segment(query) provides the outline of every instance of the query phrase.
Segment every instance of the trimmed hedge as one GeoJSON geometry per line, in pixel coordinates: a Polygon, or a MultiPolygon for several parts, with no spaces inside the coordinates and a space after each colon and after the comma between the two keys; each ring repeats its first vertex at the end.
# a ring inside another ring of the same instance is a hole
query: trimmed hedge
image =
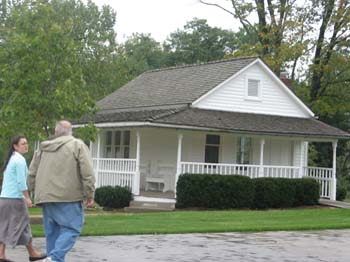
{"type": "Polygon", "coordinates": [[[282,178],[262,178],[250,179],[249,177],[237,175],[228,175],[184,174],[179,177],[177,185],[177,199],[176,208],[186,208],[190,207],[224,209],[239,208],[255,208],[259,209],[274,208],[283,208],[296,206],[317,204],[319,197],[319,185],[317,181],[311,178],[294,179],[282,178]]]}
{"type": "Polygon", "coordinates": [[[95,196],[95,200],[97,204],[103,207],[110,208],[123,208],[129,206],[129,204],[132,199],[132,195],[129,189],[127,188],[122,187],[118,186],[104,186],[96,189],[95,196]]]}
{"type": "Polygon", "coordinates": [[[249,208],[252,206],[254,198],[254,187],[250,177],[240,176],[208,175],[206,174],[184,174],[179,177],[177,185],[177,197],[176,208],[198,207],[222,209],[239,208],[249,208]]]}
{"type": "Polygon", "coordinates": [[[336,200],[341,201],[342,201],[346,198],[347,190],[347,189],[345,185],[341,185],[340,183],[337,183],[336,199],[336,200]]]}
{"type": "Polygon", "coordinates": [[[307,205],[313,205],[318,204],[318,201],[320,197],[320,185],[315,179],[311,178],[303,178],[301,179],[296,179],[297,181],[297,189],[294,206],[307,205]]]}
{"type": "Polygon", "coordinates": [[[313,205],[318,203],[319,195],[319,185],[317,181],[311,178],[294,179],[282,178],[257,178],[253,179],[255,186],[255,196],[254,207],[259,209],[274,208],[282,208],[305,205],[313,205]]]}

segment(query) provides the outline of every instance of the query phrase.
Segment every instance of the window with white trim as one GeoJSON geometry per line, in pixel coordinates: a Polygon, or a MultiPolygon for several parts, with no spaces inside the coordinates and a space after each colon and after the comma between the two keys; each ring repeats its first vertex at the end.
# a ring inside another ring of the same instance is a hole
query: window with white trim
{"type": "Polygon", "coordinates": [[[260,99],[261,95],[261,81],[257,79],[249,78],[247,78],[246,83],[246,97],[250,99],[260,99]]]}
{"type": "Polygon", "coordinates": [[[251,138],[247,137],[241,137],[238,139],[237,150],[237,155],[236,160],[238,164],[250,164],[252,141],[251,143],[251,138]]]}
{"type": "Polygon", "coordinates": [[[220,140],[220,136],[218,135],[206,135],[205,155],[205,163],[219,163],[219,158],[220,140]]]}
{"type": "Polygon", "coordinates": [[[107,131],[106,134],[105,144],[104,157],[109,158],[129,158],[130,156],[130,131],[128,130],[120,130],[116,131],[107,131]]]}

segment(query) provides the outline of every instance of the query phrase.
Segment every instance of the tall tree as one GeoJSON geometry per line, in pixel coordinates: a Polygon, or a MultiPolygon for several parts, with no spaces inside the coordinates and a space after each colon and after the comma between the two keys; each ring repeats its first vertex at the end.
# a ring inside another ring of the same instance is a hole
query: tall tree
{"type": "Polygon", "coordinates": [[[103,92],[104,84],[102,80],[106,77],[108,84],[112,73],[105,69],[113,63],[114,41],[115,34],[113,29],[115,18],[115,14],[109,7],[105,7],[101,10],[90,1],[85,5],[81,1],[69,0],[36,1],[26,0],[21,4],[11,7],[1,28],[3,39],[0,43],[0,102],[0,113],[1,117],[0,130],[1,135],[7,137],[19,132],[25,132],[30,139],[36,139],[48,136],[56,120],[62,118],[78,119],[81,115],[94,111],[94,96],[103,92]]]}
{"type": "Polygon", "coordinates": [[[116,34],[114,28],[116,21],[116,13],[108,6],[104,6],[100,8],[90,0],[85,4],[79,0],[51,0],[51,5],[54,11],[51,18],[58,24],[62,24],[66,21],[70,21],[72,29],[69,35],[80,47],[76,50],[82,67],[86,88],[91,96],[97,100],[103,97],[113,91],[115,83],[118,81],[115,74],[116,50],[117,46],[116,41],[116,34]]]}
{"type": "Polygon", "coordinates": [[[324,1],[316,0],[314,2],[314,7],[316,19],[320,21],[319,25],[318,36],[315,42],[315,51],[311,68],[311,84],[310,97],[313,102],[326,93],[328,88],[332,88],[332,86],[350,81],[349,68],[343,68],[334,72],[334,69],[339,67],[337,60],[343,62],[349,58],[348,53],[350,50],[350,2],[345,0],[322,0],[324,1]]]}
{"type": "Polygon", "coordinates": [[[302,2],[303,6],[298,6],[295,0],[282,0],[278,1],[264,0],[231,0],[232,9],[226,8],[209,0],[198,0],[203,4],[215,6],[230,14],[239,21],[242,27],[248,35],[256,35],[258,39],[258,44],[254,44],[250,46],[245,46],[245,49],[241,49],[236,55],[249,54],[255,54],[261,56],[271,67],[277,74],[291,62],[296,63],[300,57],[300,49],[306,45],[305,36],[311,29],[306,22],[311,18],[306,11],[308,8],[308,3],[302,2]]]}
{"type": "Polygon", "coordinates": [[[205,19],[193,19],[184,26],[183,30],[178,29],[176,32],[171,33],[164,44],[164,50],[168,52],[167,65],[187,64],[191,64],[199,62],[207,62],[224,58],[225,54],[237,49],[238,44],[238,40],[233,32],[215,27],[210,27],[205,19]]]}
{"type": "MultiPolygon", "coordinates": [[[[148,34],[143,34],[135,33],[122,44],[118,47],[118,58],[119,66],[123,66],[127,70],[121,72],[127,80],[137,76],[145,71],[159,68],[163,66],[164,54],[160,43],[155,40],[148,34]]],[[[120,77],[124,77],[121,74],[120,77]]]]}

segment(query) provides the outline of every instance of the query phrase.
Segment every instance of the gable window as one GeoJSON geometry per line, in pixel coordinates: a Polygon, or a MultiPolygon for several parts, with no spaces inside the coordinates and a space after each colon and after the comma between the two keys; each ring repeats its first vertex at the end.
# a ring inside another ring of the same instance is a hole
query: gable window
{"type": "Polygon", "coordinates": [[[130,131],[126,130],[122,131],[107,131],[106,134],[104,157],[109,158],[129,158],[130,150],[130,131]]]}
{"type": "Polygon", "coordinates": [[[220,140],[220,136],[216,135],[208,135],[206,136],[205,155],[205,162],[208,163],[219,163],[219,156],[220,140]]]}
{"type": "Polygon", "coordinates": [[[257,79],[247,78],[246,85],[246,95],[248,99],[260,99],[261,95],[261,81],[257,79]]]}
{"type": "Polygon", "coordinates": [[[251,147],[252,141],[251,143],[251,138],[244,137],[240,137],[238,140],[237,149],[237,158],[236,160],[238,164],[250,164],[251,152],[251,147]]]}

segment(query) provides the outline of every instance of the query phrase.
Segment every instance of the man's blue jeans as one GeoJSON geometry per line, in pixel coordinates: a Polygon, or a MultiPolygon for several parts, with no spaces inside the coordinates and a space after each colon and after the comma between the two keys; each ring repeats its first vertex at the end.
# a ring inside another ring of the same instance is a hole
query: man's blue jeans
{"type": "Polygon", "coordinates": [[[82,226],[84,222],[84,211],[82,202],[61,202],[57,203],[43,203],[43,219],[44,227],[46,238],[46,247],[47,255],[52,258],[53,261],[60,262],[65,262],[65,256],[72,248],[81,232],[82,226]]]}

